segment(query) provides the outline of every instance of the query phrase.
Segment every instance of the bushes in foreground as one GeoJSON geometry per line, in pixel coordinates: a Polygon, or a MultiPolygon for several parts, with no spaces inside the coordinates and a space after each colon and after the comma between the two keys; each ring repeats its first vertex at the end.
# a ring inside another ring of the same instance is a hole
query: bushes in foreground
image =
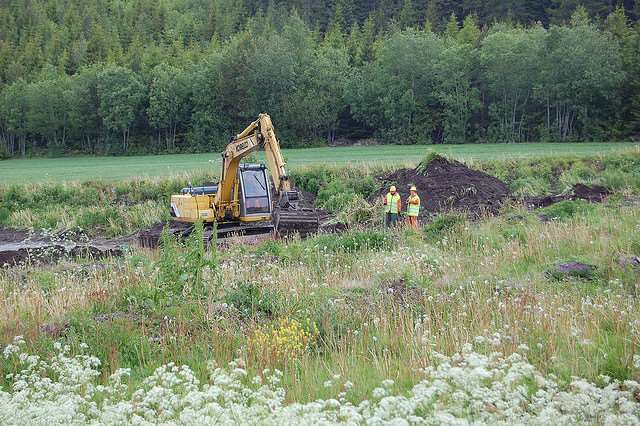
{"type": "MultiPolygon", "coordinates": [[[[576,377],[565,391],[553,375],[544,375],[526,360],[527,346],[519,346],[519,352],[506,356],[496,352],[486,355],[474,351],[470,344],[451,357],[435,353],[436,364],[423,370],[423,379],[406,394],[397,392],[393,380],[387,379],[374,389],[367,400],[348,402],[354,384],[337,376],[325,383],[325,387],[335,389],[335,398],[303,403],[287,403],[285,390],[280,385],[282,372],[268,369],[250,379],[247,370],[236,361],[223,368],[210,363],[208,381],[200,383],[189,366],[170,363],[157,369],[130,392],[128,382],[129,369],[119,369],[110,376],[106,385],[98,385],[100,360],[90,355],[69,356],[68,348],[57,344],[58,353],[46,360],[22,351],[21,338],[13,343],[3,349],[4,361],[19,365],[12,390],[0,392],[0,422],[8,424],[32,424],[46,418],[49,424],[208,424],[298,424],[339,423],[349,424],[390,423],[465,424],[469,422],[481,424],[636,424],[640,415],[640,405],[636,398],[640,390],[640,383],[632,380],[621,382],[605,378],[603,387],[576,377]],[[47,374],[52,371],[56,373],[52,381],[47,374]]],[[[481,346],[500,336],[488,338],[476,337],[476,345],[481,346]]],[[[640,367],[640,356],[634,359],[636,369],[640,367]]]]}

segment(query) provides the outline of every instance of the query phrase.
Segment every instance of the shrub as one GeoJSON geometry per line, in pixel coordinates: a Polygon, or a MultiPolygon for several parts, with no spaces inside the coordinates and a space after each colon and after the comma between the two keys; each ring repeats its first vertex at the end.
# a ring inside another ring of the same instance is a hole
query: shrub
{"type": "Polygon", "coordinates": [[[292,174],[292,178],[296,185],[298,187],[303,190],[317,195],[322,187],[326,185],[335,178],[335,173],[326,168],[313,168],[302,171],[294,171],[292,174]]]}
{"type": "Polygon", "coordinates": [[[425,175],[427,171],[429,165],[435,160],[447,160],[445,157],[433,151],[428,151],[426,155],[419,163],[416,169],[420,174],[425,175]]]}
{"type": "Polygon", "coordinates": [[[460,214],[452,213],[454,214],[441,214],[424,228],[424,234],[429,238],[437,239],[441,237],[441,236],[455,227],[465,222],[464,217],[460,214]]]}
{"type": "Polygon", "coordinates": [[[14,210],[23,208],[27,206],[29,202],[29,198],[27,194],[28,193],[27,189],[14,185],[7,188],[3,195],[2,200],[2,205],[6,208],[10,210],[14,210]]]}
{"type": "Polygon", "coordinates": [[[167,298],[167,302],[171,303],[173,298],[191,295],[200,297],[205,295],[205,285],[202,272],[205,268],[217,272],[216,242],[212,240],[210,252],[205,249],[203,238],[203,227],[202,222],[197,222],[192,233],[183,244],[165,230],[162,234],[161,239],[160,259],[157,264],[158,268],[158,290],[167,298]]]}
{"type": "Polygon", "coordinates": [[[224,300],[229,305],[233,306],[246,316],[254,316],[258,314],[262,314],[267,316],[271,316],[276,312],[278,301],[277,296],[274,292],[266,290],[254,283],[250,282],[241,282],[234,288],[225,292],[224,300]]]}
{"type": "Polygon", "coordinates": [[[539,210],[542,216],[552,220],[567,220],[579,214],[586,214],[594,210],[594,206],[583,200],[573,200],[575,201],[565,200],[546,207],[539,210]]]}
{"type": "Polygon", "coordinates": [[[9,210],[8,209],[4,207],[0,207],[0,224],[7,224],[8,221],[11,214],[9,210]]]}

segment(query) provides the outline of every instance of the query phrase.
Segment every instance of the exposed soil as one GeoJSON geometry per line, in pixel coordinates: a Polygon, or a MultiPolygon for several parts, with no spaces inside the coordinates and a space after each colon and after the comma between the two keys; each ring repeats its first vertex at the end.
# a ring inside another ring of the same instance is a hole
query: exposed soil
{"type": "Polygon", "coordinates": [[[123,250],[131,240],[130,236],[110,240],[104,239],[96,239],[89,241],[85,235],[67,231],[55,234],[50,234],[5,228],[0,228],[0,267],[31,263],[49,263],[64,257],[88,256],[98,258],[121,255],[123,250]]]}
{"type": "Polygon", "coordinates": [[[563,201],[570,201],[580,199],[592,202],[603,202],[610,193],[610,192],[607,188],[599,185],[594,185],[590,186],[579,183],[572,186],[572,193],[568,194],[529,197],[524,200],[526,206],[532,209],[545,207],[563,201]]]}
{"type": "Polygon", "coordinates": [[[478,217],[486,213],[497,214],[503,202],[510,198],[510,191],[506,184],[500,180],[483,172],[471,169],[458,161],[449,161],[443,158],[435,158],[427,167],[423,175],[414,169],[401,169],[385,176],[377,177],[380,181],[384,182],[384,187],[376,196],[383,197],[387,192],[390,185],[395,185],[404,202],[409,194],[409,186],[415,185],[421,198],[421,208],[420,217],[427,218],[441,212],[453,210],[461,211],[472,217],[478,217]]]}
{"type": "Polygon", "coordinates": [[[573,190],[575,197],[581,199],[586,200],[590,202],[601,202],[611,193],[608,189],[603,186],[597,185],[588,186],[580,183],[573,185],[573,190]]]}

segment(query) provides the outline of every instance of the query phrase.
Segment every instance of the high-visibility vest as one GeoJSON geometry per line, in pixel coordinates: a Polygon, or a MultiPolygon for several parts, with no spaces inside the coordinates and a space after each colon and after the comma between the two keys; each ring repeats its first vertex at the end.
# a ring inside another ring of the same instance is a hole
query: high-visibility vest
{"type": "Polygon", "coordinates": [[[419,215],[420,205],[420,199],[418,195],[413,196],[412,194],[408,199],[407,204],[407,215],[410,216],[417,216],[419,215]],[[416,200],[417,200],[417,204],[414,204],[416,200]]]}
{"type": "Polygon", "coordinates": [[[401,198],[399,194],[397,192],[394,196],[390,193],[389,192],[386,196],[386,207],[385,211],[386,213],[397,214],[399,213],[398,205],[401,198]]]}

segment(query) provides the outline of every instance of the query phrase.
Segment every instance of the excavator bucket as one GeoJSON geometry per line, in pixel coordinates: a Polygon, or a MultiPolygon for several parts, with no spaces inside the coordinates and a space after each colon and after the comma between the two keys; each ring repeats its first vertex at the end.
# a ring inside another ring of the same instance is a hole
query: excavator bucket
{"type": "Polygon", "coordinates": [[[273,223],[277,235],[285,237],[297,234],[304,237],[318,232],[320,224],[320,218],[317,210],[311,206],[307,206],[301,193],[297,191],[287,191],[282,193],[279,201],[272,214],[273,223]]]}
{"type": "Polygon", "coordinates": [[[278,207],[274,209],[273,216],[274,227],[278,235],[285,237],[297,234],[304,237],[318,232],[320,223],[319,216],[314,209],[308,209],[284,208],[278,207]]]}

